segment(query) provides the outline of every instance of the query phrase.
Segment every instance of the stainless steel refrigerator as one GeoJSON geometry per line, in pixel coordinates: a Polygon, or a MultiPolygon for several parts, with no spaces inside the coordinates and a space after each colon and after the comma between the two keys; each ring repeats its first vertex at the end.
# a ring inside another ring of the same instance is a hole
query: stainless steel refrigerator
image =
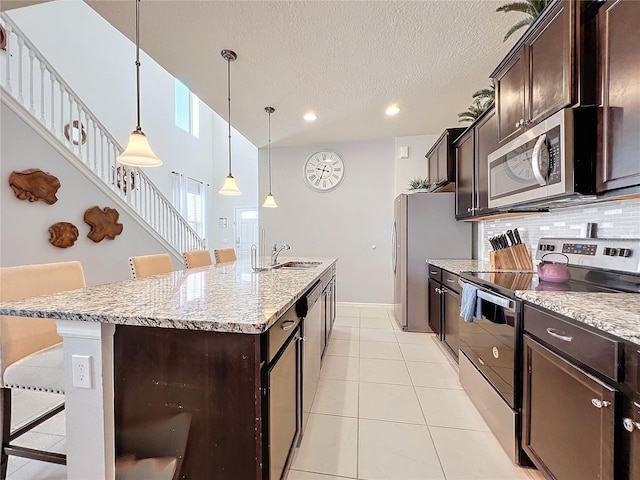
{"type": "Polygon", "coordinates": [[[470,223],[455,220],[455,193],[414,193],[398,195],[394,203],[394,219],[392,233],[392,264],[394,276],[394,312],[397,323],[403,331],[418,332],[432,332],[428,322],[428,276],[425,260],[430,259],[470,259],[472,251],[472,228],[470,223]]]}

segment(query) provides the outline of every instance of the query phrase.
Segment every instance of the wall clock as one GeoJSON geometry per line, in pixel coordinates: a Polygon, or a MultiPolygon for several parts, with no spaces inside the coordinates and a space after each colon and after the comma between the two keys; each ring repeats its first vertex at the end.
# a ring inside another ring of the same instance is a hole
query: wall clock
{"type": "Polygon", "coordinates": [[[303,174],[306,183],[312,190],[320,192],[328,192],[333,190],[341,184],[344,178],[345,172],[345,167],[343,159],[335,152],[326,150],[317,152],[308,157],[304,165],[303,174]]]}

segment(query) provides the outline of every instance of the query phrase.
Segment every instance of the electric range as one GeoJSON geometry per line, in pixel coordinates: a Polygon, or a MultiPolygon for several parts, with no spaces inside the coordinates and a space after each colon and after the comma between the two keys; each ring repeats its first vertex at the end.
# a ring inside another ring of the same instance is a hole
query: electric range
{"type": "Polygon", "coordinates": [[[523,301],[516,297],[516,291],[524,290],[566,292],[627,292],[640,293],[640,240],[557,238],[540,238],[536,251],[535,259],[549,263],[560,263],[566,266],[570,279],[562,283],[544,281],[534,272],[493,271],[459,273],[464,295],[465,283],[476,289],[477,304],[471,321],[466,321],[461,317],[459,328],[460,350],[460,379],[465,389],[514,463],[525,465],[530,464],[520,445],[522,402],[522,373],[523,301]]]}

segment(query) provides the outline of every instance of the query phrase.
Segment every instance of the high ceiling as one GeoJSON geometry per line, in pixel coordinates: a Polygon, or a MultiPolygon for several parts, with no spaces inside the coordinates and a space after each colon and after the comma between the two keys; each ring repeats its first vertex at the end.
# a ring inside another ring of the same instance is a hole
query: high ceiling
{"type": "MultiPolygon", "coordinates": [[[[488,76],[517,39],[502,43],[503,34],[522,16],[494,12],[505,0],[344,1],[233,1],[143,0],[140,5],[140,46],[156,61],[185,84],[223,118],[227,118],[226,62],[219,53],[223,48],[234,50],[239,58],[231,64],[231,124],[258,147],[267,144],[267,116],[263,107],[272,105],[277,110],[272,115],[272,146],[317,145],[388,138],[441,132],[445,127],[459,126],[457,114],[470,106],[472,92],[489,85],[488,76]],[[385,117],[384,108],[392,103],[398,104],[402,110],[396,117],[385,117]],[[301,116],[310,109],[319,115],[315,123],[306,123],[301,116]]],[[[90,6],[130,39],[135,39],[135,1],[86,0],[90,6]]],[[[22,3],[3,0],[3,9],[22,3]]]]}

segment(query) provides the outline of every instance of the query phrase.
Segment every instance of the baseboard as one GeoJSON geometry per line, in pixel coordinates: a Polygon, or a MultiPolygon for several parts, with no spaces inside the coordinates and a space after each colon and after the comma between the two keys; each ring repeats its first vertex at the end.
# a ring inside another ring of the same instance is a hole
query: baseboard
{"type": "Polygon", "coordinates": [[[376,303],[368,303],[348,302],[335,302],[338,307],[342,306],[343,307],[353,307],[376,308],[385,308],[390,309],[394,308],[394,304],[376,303]]]}

